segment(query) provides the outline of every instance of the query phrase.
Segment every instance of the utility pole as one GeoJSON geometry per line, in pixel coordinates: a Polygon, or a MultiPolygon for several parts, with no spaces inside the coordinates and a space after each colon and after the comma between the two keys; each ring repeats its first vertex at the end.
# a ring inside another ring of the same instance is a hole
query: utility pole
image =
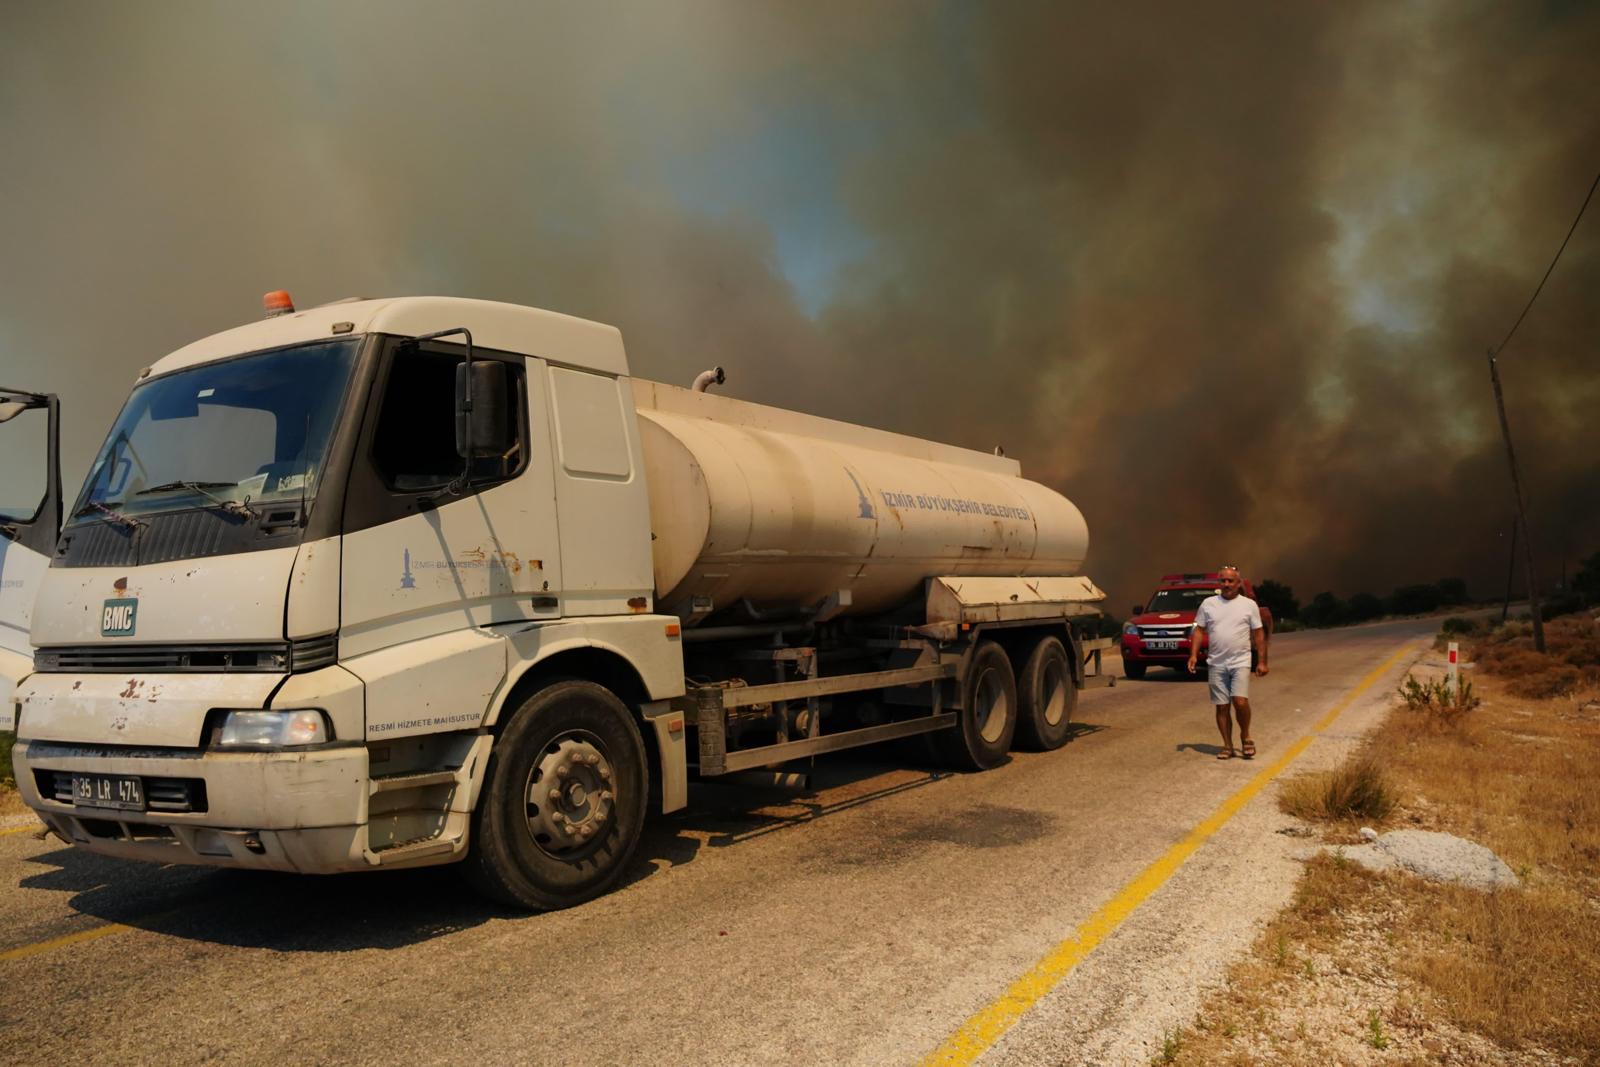
{"type": "Polygon", "coordinates": [[[1505,442],[1524,554],[1525,571],[1528,589],[1535,647],[1538,652],[1545,653],[1546,647],[1541,609],[1538,597],[1532,550],[1532,537],[1528,526],[1519,473],[1504,403],[1495,350],[1491,348],[1488,352],[1488,362],[1500,425],[1505,442]]]}
{"type": "Polygon", "coordinates": [[[1508,560],[1508,571],[1501,620],[1502,625],[1507,621],[1509,606],[1512,595],[1519,528],[1517,518],[1513,516],[1511,545],[1508,560]]]}

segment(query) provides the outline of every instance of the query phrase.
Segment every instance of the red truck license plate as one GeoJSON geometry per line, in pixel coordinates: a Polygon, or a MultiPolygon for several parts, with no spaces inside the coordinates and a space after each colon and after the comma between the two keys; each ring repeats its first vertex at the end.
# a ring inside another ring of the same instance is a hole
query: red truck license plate
{"type": "Polygon", "coordinates": [[[146,810],[141,779],[137,777],[93,774],[76,774],[71,777],[74,806],[141,811],[146,810]]]}

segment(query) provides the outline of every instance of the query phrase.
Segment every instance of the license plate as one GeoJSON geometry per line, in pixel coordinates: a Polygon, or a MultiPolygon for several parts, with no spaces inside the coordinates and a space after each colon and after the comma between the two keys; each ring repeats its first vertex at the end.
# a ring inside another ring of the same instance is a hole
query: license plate
{"type": "Polygon", "coordinates": [[[137,777],[90,774],[71,776],[74,806],[141,811],[146,810],[141,779],[137,777]]]}
{"type": "Polygon", "coordinates": [[[1176,639],[1162,640],[1150,640],[1148,639],[1144,641],[1144,646],[1146,650],[1155,651],[1169,651],[1178,649],[1178,642],[1176,639]]]}

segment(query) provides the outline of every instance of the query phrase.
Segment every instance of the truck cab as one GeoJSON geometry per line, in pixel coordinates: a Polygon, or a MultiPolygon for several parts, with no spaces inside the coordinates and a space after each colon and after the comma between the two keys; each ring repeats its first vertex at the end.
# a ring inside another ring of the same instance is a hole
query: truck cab
{"type": "MultiPolygon", "coordinates": [[[[1146,603],[1133,605],[1121,634],[1121,651],[1125,677],[1140,680],[1152,666],[1166,666],[1185,674],[1192,641],[1199,640],[1201,645],[1198,661],[1203,666],[1206,658],[1205,635],[1194,631],[1195,616],[1201,603],[1210,596],[1220,594],[1219,573],[1190,573],[1166,574],[1146,603]]],[[[1265,636],[1270,639],[1273,622],[1271,612],[1259,602],[1265,636]]],[[[1249,579],[1242,579],[1242,595],[1255,600],[1254,585],[1249,579]]]]}
{"type": "Polygon", "coordinates": [[[0,470],[0,731],[13,729],[15,686],[33,669],[29,633],[35,597],[52,555],[62,519],[59,465],[59,403],[56,395],[0,388],[0,447],[8,461],[0,470]]]}

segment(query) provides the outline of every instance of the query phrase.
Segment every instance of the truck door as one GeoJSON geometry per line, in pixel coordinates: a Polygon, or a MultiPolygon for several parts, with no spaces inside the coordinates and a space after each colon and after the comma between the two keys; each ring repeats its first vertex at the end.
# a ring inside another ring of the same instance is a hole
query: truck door
{"type": "Polygon", "coordinates": [[[393,342],[381,358],[350,477],[342,546],[340,660],[367,682],[367,736],[387,737],[474,725],[505,672],[505,651],[498,634],[535,619],[560,615],[561,568],[542,360],[476,350],[473,357],[505,363],[515,442],[499,457],[474,460],[471,476],[461,483],[464,461],[456,452],[454,394],[456,369],[465,354],[460,346],[430,342],[420,345],[393,342]]]}

